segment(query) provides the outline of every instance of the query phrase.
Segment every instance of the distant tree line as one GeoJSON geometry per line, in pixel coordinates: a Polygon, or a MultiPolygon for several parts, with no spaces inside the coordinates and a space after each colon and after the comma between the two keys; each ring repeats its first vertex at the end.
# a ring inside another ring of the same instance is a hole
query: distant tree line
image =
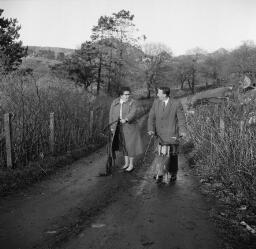
{"type": "Polygon", "coordinates": [[[146,36],[140,34],[134,23],[134,15],[126,10],[122,10],[109,16],[101,16],[98,20],[97,25],[92,27],[90,39],[81,44],[81,47],[72,53],[66,53],[49,49],[28,49],[23,47],[21,41],[18,42],[20,26],[17,25],[17,19],[8,19],[1,17],[3,10],[0,10],[0,65],[1,71],[7,72],[17,69],[22,61],[23,57],[29,54],[35,56],[58,60],[60,61],[51,66],[51,70],[54,75],[60,78],[70,79],[77,85],[81,86],[87,91],[96,94],[104,92],[110,95],[115,95],[122,85],[129,85],[135,90],[143,88],[147,97],[150,97],[157,87],[161,85],[168,85],[172,88],[181,89],[189,89],[193,94],[197,86],[218,86],[230,84],[234,85],[239,83],[240,78],[246,75],[253,81],[255,81],[256,75],[256,44],[252,41],[245,41],[242,45],[231,51],[226,50],[222,48],[216,51],[209,53],[199,48],[192,49],[185,54],[180,56],[173,56],[171,49],[166,45],[159,43],[145,43],[146,36]]]}
{"type": "Polygon", "coordinates": [[[135,17],[129,11],[121,10],[120,12],[114,13],[110,16],[101,16],[98,20],[97,25],[92,28],[92,32],[90,40],[83,43],[80,49],[77,50],[60,64],[53,66],[52,71],[59,75],[70,78],[77,84],[82,86],[89,91],[94,91],[97,95],[101,90],[110,94],[115,94],[122,85],[129,85],[134,87],[135,89],[143,86],[146,89],[148,98],[159,85],[169,85],[171,88],[188,89],[194,94],[196,86],[218,86],[230,84],[235,85],[245,75],[249,75],[254,82],[256,75],[256,47],[253,41],[246,41],[239,47],[232,51],[228,51],[222,48],[216,51],[209,53],[199,48],[192,49],[184,55],[174,57],[171,50],[168,46],[161,44],[146,44],[142,45],[146,38],[144,35],[138,35],[138,31],[133,22],[135,17]]]}
{"type": "Polygon", "coordinates": [[[37,49],[30,47],[28,47],[28,54],[29,56],[45,58],[46,59],[53,60],[64,61],[64,60],[66,56],[64,52],[57,52],[53,50],[55,49],[37,49]]]}

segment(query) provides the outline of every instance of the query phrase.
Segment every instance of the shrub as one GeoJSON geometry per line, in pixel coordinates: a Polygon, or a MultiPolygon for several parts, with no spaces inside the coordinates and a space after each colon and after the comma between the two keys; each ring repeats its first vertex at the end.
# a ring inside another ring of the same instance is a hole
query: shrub
{"type": "Polygon", "coordinates": [[[93,105],[95,98],[79,88],[69,87],[60,83],[53,85],[51,84],[47,87],[38,85],[38,81],[32,73],[28,70],[23,69],[1,78],[0,86],[2,114],[8,112],[13,113],[12,121],[14,156],[14,161],[17,166],[22,165],[27,165],[29,161],[33,161],[46,156],[50,153],[49,136],[49,123],[50,113],[53,112],[55,119],[55,154],[62,154],[75,149],[88,146],[91,143],[98,143],[103,139],[99,132],[103,126],[102,120],[107,120],[103,116],[107,115],[110,101],[112,101],[108,98],[102,98],[97,101],[97,105],[93,105]],[[89,128],[90,112],[94,110],[94,121],[93,134],[90,134],[89,128]]]}
{"type": "Polygon", "coordinates": [[[196,150],[195,157],[197,168],[202,175],[207,178],[222,182],[227,189],[235,195],[239,196],[241,200],[251,203],[256,200],[256,157],[255,153],[256,149],[256,137],[255,124],[253,124],[251,117],[254,113],[256,102],[253,100],[242,105],[233,101],[229,101],[224,105],[220,106],[212,105],[198,106],[195,110],[195,114],[188,116],[188,122],[191,138],[194,144],[196,150]],[[224,127],[220,128],[220,118],[224,123],[224,127]]]}

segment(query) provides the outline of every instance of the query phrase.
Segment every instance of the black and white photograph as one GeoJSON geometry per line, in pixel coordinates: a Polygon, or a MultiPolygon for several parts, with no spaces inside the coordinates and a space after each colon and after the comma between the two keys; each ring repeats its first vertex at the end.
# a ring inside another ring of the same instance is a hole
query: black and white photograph
{"type": "Polygon", "coordinates": [[[0,0],[0,249],[256,249],[256,0],[0,0]]]}

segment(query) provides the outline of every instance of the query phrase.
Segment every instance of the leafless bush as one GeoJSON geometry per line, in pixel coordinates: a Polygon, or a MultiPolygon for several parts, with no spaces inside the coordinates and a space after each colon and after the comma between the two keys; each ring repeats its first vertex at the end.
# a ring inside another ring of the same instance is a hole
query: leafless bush
{"type": "Polygon", "coordinates": [[[255,153],[256,149],[256,136],[255,125],[252,121],[251,117],[254,113],[256,102],[252,101],[243,105],[230,101],[224,106],[198,106],[193,116],[189,116],[188,120],[190,131],[190,135],[194,143],[196,150],[195,158],[197,163],[198,169],[204,176],[223,183],[226,188],[233,192],[233,194],[249,202],[255,200],[256,192],[256,157],[255,153]],[[220,128],[220,119],[224,120],[224,128],[220,128]]]}
{"type": "Polygon", "coordinates": [[[14,156],[14,160],[17,165],[26,165],[29,161],[44,157],[50,153],[49,138],[49,125],[50,113],[54,111],[55,121],[55,153],[63,153],[78,148],[88,146],[88,144],[96,141],[99,137],[97,131],[101,128],[102,124],[98,119],[101,108],[105,111],[108,109],[108,103],[99,102],[96,109],[92,104],[92,100],[85,92],[78,89],[63,87],[59,83],[58,86],[40,87],[37,84],[37,80],[31,72],[23,71],[17,73],[3,77],[0,83],[2,113],[9,112],[13,114],[12,121],[14,156]],[[94,134],[89,134],[89,125],[90,111],[95,108],[94,117],[94,134]]]}

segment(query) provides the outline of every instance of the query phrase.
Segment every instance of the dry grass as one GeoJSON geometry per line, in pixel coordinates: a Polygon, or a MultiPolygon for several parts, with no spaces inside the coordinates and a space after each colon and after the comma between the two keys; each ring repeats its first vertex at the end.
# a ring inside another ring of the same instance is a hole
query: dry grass
{"type": "Polygon", "coordinates": [[[226,103],[225,107],[210,106],[210,105],[197,107],[195,114],[188,117],[188,122],[190,131],[190,135],[195,147],[194,159],[196,162],[196,167],[199,172],[204,178],[213,180],[213,181],[222,183],[224,187],[223,191],[227,190],[235,196],[235,200],[239,203],[246,203],[252,206],[256,206],[256,157],[255,153],[256,149],[256,135],[255,124],[249,122],[255,108],[256,102],[254,101],[241,105],[238,103],[231,101],[226,103]],[[220,117],[223,119],[225,127],[220,129],[220,117]]]}
{"type": "Polygon", "coordinates": [[[92,143],[97,143],[103,139],[99,134],[99,130],[101,130],[104,124],[101,120],[106,120],[106,116],[111,99],[104,97],[97,101],[97,105],[91,105],[96,100],[80,89],[63,85],[59,82],[53,86],[45,87],[38,86],[38,80],[32,75],[25,72],[20,72],[2,78],[0,83],[1,99],[1,114],[9,112],[13,113],[12,123],[13,133],[14,159],[16,167],[27,165],[31,161],[41,159],[50,154],[49,139],[49,125],[50,113],[54,111],[55,119],[55,154],[62,154],[72,150],[84,147],[92,143]],[[90,134],[89,129],[90,111],[94,110],[94,121],[93,134],[90,134]]]}

